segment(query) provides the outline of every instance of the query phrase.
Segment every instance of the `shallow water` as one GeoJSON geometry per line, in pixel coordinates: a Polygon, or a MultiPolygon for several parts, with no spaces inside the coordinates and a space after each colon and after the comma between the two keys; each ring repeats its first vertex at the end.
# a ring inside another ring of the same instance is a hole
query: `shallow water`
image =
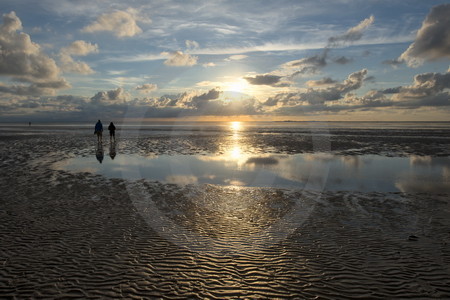
{"type": "Polygon", "coordinates": [[[269,187],[336,191],[383,192],[416,192],[441,193],[450,191],[450,157],[427,157],[421,156],[399,157],[389,157],[377,155],[370,155],[348,156],[325,153],[283,155],[279,154],[263,155],[256,155],[240,153],[238,149],[233,149],[228,153],[221,155],[155,155],[146,157],[138,155],[120,154],[112,158],[104,154],[100,164],[95,156],[69,158],[56,164],[54,168],[75,172],[88,172],[112,178],[121,178],[130,180],[145,179],[164,183],[185,184],[210,184],[255,187],[269,187]]]}

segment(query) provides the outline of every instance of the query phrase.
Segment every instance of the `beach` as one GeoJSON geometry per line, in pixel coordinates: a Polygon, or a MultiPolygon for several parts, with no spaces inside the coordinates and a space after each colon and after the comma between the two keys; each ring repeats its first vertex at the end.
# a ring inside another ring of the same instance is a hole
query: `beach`
{"type": "Polygon", "coordinates": [[[450,123],[415,123],[277,122],[255,123],[167,123],[117,125],[117,142],[111,143],[105,131],[102,144],[98,146],[91,124],[54,125],[50,124],[0,124],[0,130],[0,221],[0,298],[17,298],[246,299],[450,298],[450,123]]]}

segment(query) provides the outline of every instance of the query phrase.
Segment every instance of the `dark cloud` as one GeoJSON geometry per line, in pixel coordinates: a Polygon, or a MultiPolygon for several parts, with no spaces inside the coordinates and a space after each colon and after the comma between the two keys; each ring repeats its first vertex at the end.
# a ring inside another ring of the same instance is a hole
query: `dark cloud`
{"type": "Polygon", "coordinates": [[[306,85],[310,87],[322,86],[327,85],[335,84],[337,81],[334,80],[329,77],[326,77],[319,80],[311,80],[306,82],[306,85]]]}
{"type": "Polygon", "coordinates": [[[411,86],[405,87],[401,89],[401,94],[407,94],[416,97],[421,97],[433,95],[443,91],[445,89],[450,89],[450,73],[441,74],[439,73],[422,73],[424,74],[419,74],[414,77],[414,84],[411,86]]]}
{"type": "Polygon", "coordinates": [[[244,77],[250,84],[257,85],[274,85],[278,83],[282,78],[282,76],[273,75],[269,74],[266,74],[262,75],[257,75],[253,77],[244,77]]]}
{"type": "Polygon", "coordinates": [[[430,60],[435,60],[441,58],[450,58],[450,4],[444,4],[433,7],[431,11],[427,16],[418,32],[415,40],[409,47],[398,59],[406,61],[409,66],[419,66],[423,61],[430,60]]]}
{"type": "Polygon", "coordinates": [[[192,106],[198,108],[200,108],[206,106],[210,100],[214,100],[218,98],[220,96],[221,92],[220,90],[216,89],[212,89],[205,93],[198,96],[193,96],[188,103],[191,104],[187,106],[192,106]]]}
{"type": "Polygon", "coordinates": [[[285,77],[276,75],[268,74],[263,74],[261,75],[251,76],[247,76],[243,78],[248,81],[250,84],[255,85],[266,85],[274,87],[285,87],[290,86],[290,82],[284,81],[281,80],[285,77]]]}
{"type": "Polygon", "coordinates": [[[340,57],[336,58],[333,60],[334,62],[342,65],[350,63],[353,60],[343,56],[340,57]]]}
{"type": "Polygon", "coordinates": [[[302,74],[314,74],[327,65],[326,59],[329,51],[330,50],[326,49],[320,54],[292,61],[285,63],[282,67],[285,69],[296,69],[296,71],[291,74],[291,78],[292,77],[302,74]]]}
{"type": "Polygon", "coordinates": [[[386,94],[394,94],[399,93],[402,87],[394,87],[392,88],[388,88],[380,91],[383,93],[386,94]]]}
{"type": "Polygon", "coordinates": [[[53,95],[56,89],[70,88],[70,85],[63,79],[57,81],[44,82],[38,83],[34,83],[29,85],[19,84],[15,84],[5,85],[0,82],[0,93],[2,93],[23,96],[32,96],[49,95],[53,95]]]}
{"type": "Polygon", "coordinates": [[[403,62],[405,61],[398,59],[393,59],[391,60],[386,60],[381,63],[384,64],[389,65],[395,68],[405,63],[403,62]]]}
{"type": "Polygon", "coordinates": [[[450,73],[448,72],[444,74],[438,73],[426,73],[415,75],[413,85],[397,88],[398,92],[394,94],[392,99],[395,100],[397,105],[413,108],[424,106],[450,106],[450,94],[446,90],[450,89],[450,73]]]}

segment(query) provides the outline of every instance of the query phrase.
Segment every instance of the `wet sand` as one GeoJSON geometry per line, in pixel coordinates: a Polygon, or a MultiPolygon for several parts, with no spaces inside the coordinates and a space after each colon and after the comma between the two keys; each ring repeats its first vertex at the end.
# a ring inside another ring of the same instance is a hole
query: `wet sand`
{"type": "MultiPolygon", "coordinates": [[[[208,185],[185,185],[165,184],[144,179],[133,181],[122,178],[108,178],[86,172],[76,173],[55,169],[54,164],[70,157],[91,156],[95,164],[95,142],[92,134],[29,132],[25,135],[14,133],[0,135],[1,158],[0,163],[0,298],[118,298],[213,299],[294,299],[309,298],[332,299],[357,298],[450,298],[450,196],[445,193],[396,193],[308,190],[291,190],[268,188],[208,185]]],[[[436,137],[406,136],[402,139],[362,136],[350,138],[346,135],[329,138],[284,134],[240,135],[240,143],[245,146],[242,151],[254,153],[300,153],[321,151],[316,147],[323,145],[324,150],[339,154],[372,153],[397,156],[413,155],[449,156],[448,139],[438,133],[436,137]]],[[[117,154],[137,154],[144,155],[222,153],[233,144],[231,134],[206,134],[155,134],[150,137],[139,134],[118,137],[117,154]]],[[[105,139],[105,156],[108,143],[105,139]]]]}

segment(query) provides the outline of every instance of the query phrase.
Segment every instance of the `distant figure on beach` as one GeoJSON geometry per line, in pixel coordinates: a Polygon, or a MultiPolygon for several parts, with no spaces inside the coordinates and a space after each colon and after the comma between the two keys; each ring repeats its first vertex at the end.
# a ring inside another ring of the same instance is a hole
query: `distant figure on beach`
{"type": "Polygon", "coordinates": [[[102,164],[103,158],[104,160],[104,155],[103,146],[100,142],[99,144],[98,142],[96,152],[96,157],[100,164],[101,162],[102,164]]]}
{"type": "Polygon", "coordinates": [[[113,138],[115,143],[115,132],[116,128],[114,124],[112,123],[114,122],[110,122],[110,126],[109,124],[108,128],[110,135],[110,140],[112,143],[113,138]]]}
{"type": "Polygon", "coordinates": [[[31,122],[29,122],[29,126],[31,126],[31,122]]]}
{"type": "Polygon", "coordinates": [[[98,142],[101,143],[102,141],[102,136],[103,128],[102,124],[100,120],[99,119],[95,126],[95,129],[94,134],[96,134],[98,139],[98,142]]]}

